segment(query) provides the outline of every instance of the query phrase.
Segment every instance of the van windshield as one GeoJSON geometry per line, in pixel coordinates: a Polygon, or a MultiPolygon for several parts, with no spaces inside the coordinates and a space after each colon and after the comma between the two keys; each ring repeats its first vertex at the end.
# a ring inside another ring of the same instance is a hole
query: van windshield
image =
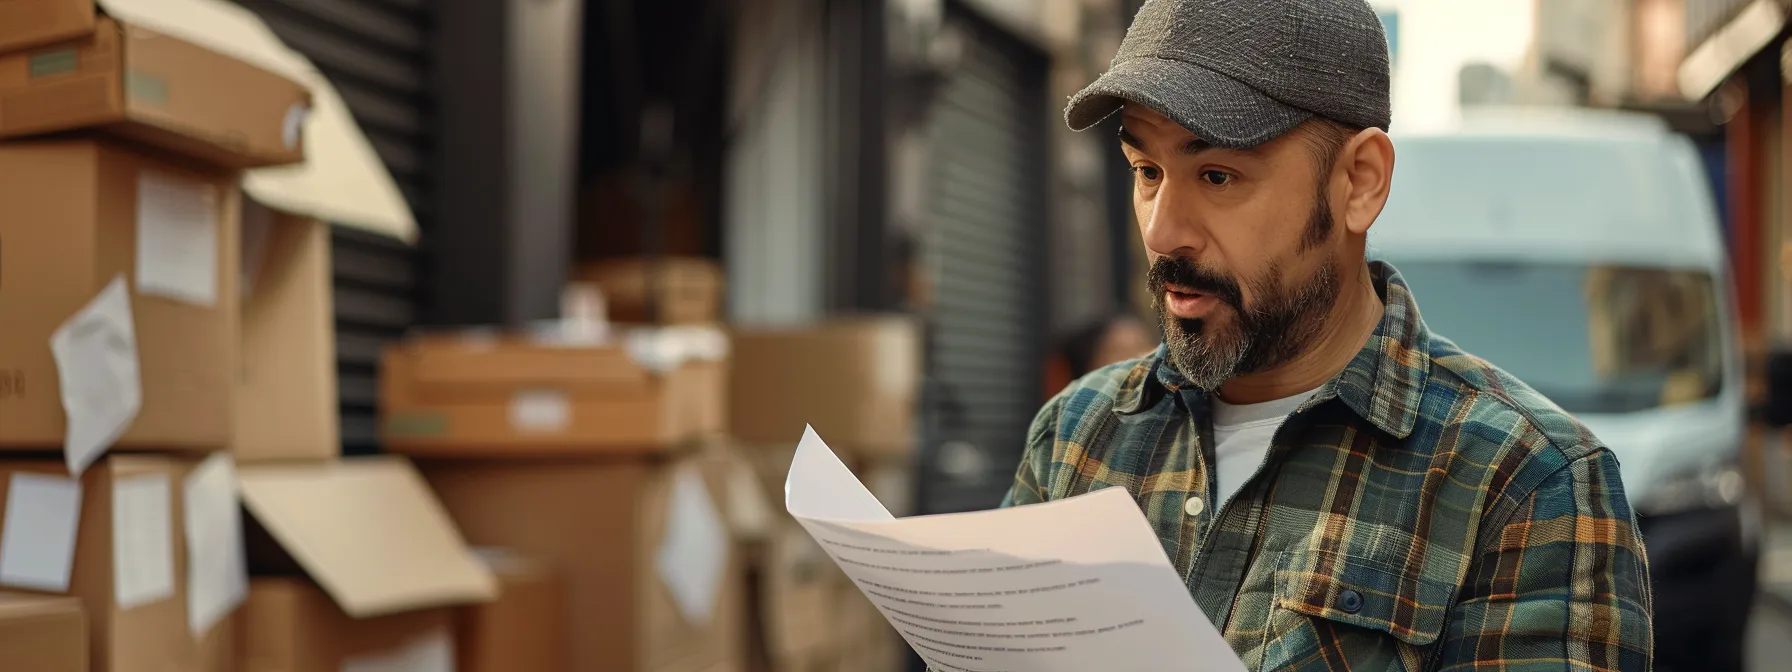
{"type": "Polygon", "coordinates": [[[1704,271],[1548,262],[1485,262],[1391,259],[1412,288],[1428,328],[1519,378],[1571,413],[1623,413],[1698,401],[1716,396],[1722,388],[1724,372],[1718,298],[1712,276],[1704,271]]]}

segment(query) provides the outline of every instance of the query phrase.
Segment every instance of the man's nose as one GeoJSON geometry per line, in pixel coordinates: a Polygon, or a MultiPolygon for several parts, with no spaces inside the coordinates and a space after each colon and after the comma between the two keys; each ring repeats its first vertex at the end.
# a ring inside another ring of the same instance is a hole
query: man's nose
{"type": "Polygon", "coordinates": [[[1204,251],[1207,241],[1206,229],[1200,221],[1200,214],[1191,193],[1193,187],[1186,185],[1179,186],[1166,181],[1152,201],[1145,203],[1139,214],[1142,227],[1142,240],[1147,250],[1157,254],[1175,256],[1197,256],[1204,251]]]}

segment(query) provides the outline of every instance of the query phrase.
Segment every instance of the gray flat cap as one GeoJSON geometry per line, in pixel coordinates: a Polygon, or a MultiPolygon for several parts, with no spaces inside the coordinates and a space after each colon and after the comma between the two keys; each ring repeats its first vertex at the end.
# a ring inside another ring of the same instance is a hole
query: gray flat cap
{"type": "Polygon", "coordinates": [[[1388,48],[1380,20],[1365,0],[1148,0],[1137,13],[1109,70],[1072,98],[1064,114],[1071,129],[1080,131],[1092,126],[1130,102],[1147,106],[1217,147],[1251,147],[1279,136],[1315,115],[1354,127],[1387,129],[1390,122],[1390,82],[1388,48]]]}

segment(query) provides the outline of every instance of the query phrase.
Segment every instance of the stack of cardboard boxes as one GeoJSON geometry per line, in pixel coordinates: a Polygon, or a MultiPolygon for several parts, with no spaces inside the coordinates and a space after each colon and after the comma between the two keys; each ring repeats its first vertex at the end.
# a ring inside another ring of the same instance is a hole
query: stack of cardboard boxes
{"type": "MultiPolygon", "coordinates": [[[[492,571],[475,560],[419,475],[402,459],[342,460],[339,455],[328,227],[314,218],[327,215],[371,226],[411,224],[395,192],[328,83],[244,9],[214,0],[41,0],[0,6],[0,306],[0,451],[0,573],[0,611],[0,669],[42,672],[329,671],[402,660],[417,670],[452,670],[455,638],[486,644],[519,621],[493,604],[454,615],[447,607],[489,601],[496,594],[492,571]],[[356,188],[332,188],[345,175],[356,188]]],[[[462,670],[517,669],[463,664],[462,670]]]]}
{"type": "MultiPolygon", "coordinates": [[[[730,329],[726,388],[727,441],[711,441],[707,461],[722,473],[724,514],[734,538],[732,554],[744,559],[745,597],[736,615],[746,636],[741,666],[753,672],[893,672],[902,666],[905,644],[858,589],[782,507],[784,481],[804,426],[812,426],[895,515],[911,513],[922,359],[919,327],[914,320],[896,315],[837,319],[799,327],[730,329]]],[[[583,265],[576,279],[597,288],[611,319],[673,326],[714,323],[720,316],[724,286],[720,267],[709,261],[685,256],[654,259],[616,259],[583,265]]],[[[662,407],[695,409],[712,403],[706,389],[705,397],[674,391],[662,407]]]]}
{"type": "MultiPolygon", "coordinates": [[[[918,325],[904,317],[842,318],[803,328],[742,328],[734,330],[730,401],[731,430],[746,459],[754,463],[766,494],[781,503],[785,477],[804,427],[811,425],[893,515],[911,514],[922,356],[918,325]]],[[[754,659],[765,672],[867,671],[876,672],[899,670],[905,645],[878,612],[805,531],[786,515],[779,515],[760,540],[756,577],[757,619],[762,635],[754,659]]]]}
{"type": "Polygon", "coordinates": [[[610,291],[607,310],[582,303],[594,292],[568,291],[567,319],[522,330],[470,330],[417,335],[387,350],[381,375],[382,440],[387,450],[413,457],[461,529],[476,544],[506,547],[542,558],[564,580],[562,607],[574,634],[563,643],[565,669],[581,672],[734,672],[742,661],[742,558],[732,544],[726,516],[730,462],[708,449],[726,429],[726,336],[716,327],[719,283],[661,305],[683,325],[610,325],[604,314],[638,315],[648,308],[627,291],[610,291]]]}

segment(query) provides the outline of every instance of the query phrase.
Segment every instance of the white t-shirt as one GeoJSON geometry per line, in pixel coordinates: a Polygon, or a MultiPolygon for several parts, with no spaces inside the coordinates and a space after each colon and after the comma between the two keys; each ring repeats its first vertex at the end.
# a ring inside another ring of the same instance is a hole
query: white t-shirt
{"type": "Polygon", "coordinates": [[[1286,418],[1316,393],[1316,389],[1288,397],[1254,404],[1235,405],[1214,399],[1213,410],[1217,489],[1208,505],[1217,511],[1257,471],[1269,449],[1274,434],[1286,418]]]}

